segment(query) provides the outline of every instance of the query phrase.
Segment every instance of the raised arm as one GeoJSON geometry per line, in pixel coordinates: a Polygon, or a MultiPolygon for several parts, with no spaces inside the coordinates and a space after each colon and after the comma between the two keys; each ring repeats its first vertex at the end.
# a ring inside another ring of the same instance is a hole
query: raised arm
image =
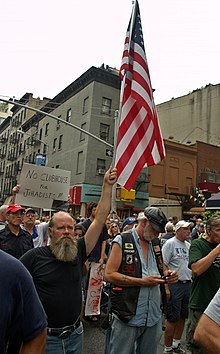
{"type": "Polygon", "coordinates": [[[111,207],[112,188],[117,179],[117,175],[116,170],[115,168],[110,167],[108,171],[105,174],[103,181],[102,192],[100,200],[97,207],[96,212],[95,218],[86,233],[85,238],[86,249],[87,255],[90,254],[90,253],[95,246],[97,242],[103,227],[105,223],[111,207]]]}
{"type": "Polygon", "coordinates": [[[191,268],[194,276],[199,276],[205,272],[206,270],[210,268],[210,267],[218,256],[219,256],[220,252],[220,244],[218,244],[208,255],[200,259],[191,265],[191,268]]]}

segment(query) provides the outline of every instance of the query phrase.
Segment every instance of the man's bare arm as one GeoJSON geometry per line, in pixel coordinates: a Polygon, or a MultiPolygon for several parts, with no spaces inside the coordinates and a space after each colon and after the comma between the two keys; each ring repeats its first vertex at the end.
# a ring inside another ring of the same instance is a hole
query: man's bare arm
{"type": "Polygon", "coordinates": [[[105,174],[103,182],[102,191],[101,197],[97,207],[96,210],[95,218],[87,231],[85,237],[86,251],[87,255],[91,253],[97,242],[110,210],[111,206],[112,188],[114,183],[116,183],[117,177],[116,169],[111,167],[108,170],[105,174]]]}
{"type": "Polygon", "coordinates": [[[207,269],[209,269],[217,257],[220,253],[220,244],[218,244],[209,254],[191,265],[191,268],[194,276],[199,276],[204,273],[207,269]]]}
{"type": "Polygon", "coordinates": [[[106,241],[103,241],[102,243],[101,252],[101,256],[99,260],[100,265],[101,264],[104,264],[106,260],[107,256],[106,258],[106,252],[105,254],[106,248],[106,241]]]}
{"type": "Polygon", "coordinates": [[[39,334],[39,335],[33,339],[23,344],[22,346],[19,354],[43,354],[45,353],[46,337],[46,329],[39,334]]]}
{"type": "Polygon", "coordinates": [[[204,349],[206,353],[211,354],[215,354],[220,353],[220,326],[209,317],[205,314],[203,314],[199,321],[198,325],[194,334],[194,340],[204,349]]]}
{"type": "Polygon", "coordinates": [[[109,259],[107,262],[105,271],[105,275],[104,277],[106,281],[111,283],[117,286],[128,287],[137,286],[148,287],[155,286],[162,283],[166,283],[165,282],[160,276],[149,276],[141,278],[134,277],[125,275],[119,272],[118,271],[119,268],[121,263],[122,257],[122,252],[120,246],[116,243],[114,243],[111,251],[109,259]]]}

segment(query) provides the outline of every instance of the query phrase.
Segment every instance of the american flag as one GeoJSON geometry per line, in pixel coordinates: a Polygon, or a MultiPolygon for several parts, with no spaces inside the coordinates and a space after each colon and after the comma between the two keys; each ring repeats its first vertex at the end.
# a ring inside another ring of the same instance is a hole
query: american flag
{"type": "Polygon", "coordinates": [[[122,63],[120,70],[120,78],[125,81],[122,85],[122,98],[118,136],[115,158],[115,166],[117,167],[118,179],[117,183],[123,186],[128,190],[131,189],[143,167],[158,164],[165,156],[165,151],[157,114],[154,102],[148,66],[145,51],[138,0],[134,5],[133,14],[129,23],[125,41],[122,63]]]}

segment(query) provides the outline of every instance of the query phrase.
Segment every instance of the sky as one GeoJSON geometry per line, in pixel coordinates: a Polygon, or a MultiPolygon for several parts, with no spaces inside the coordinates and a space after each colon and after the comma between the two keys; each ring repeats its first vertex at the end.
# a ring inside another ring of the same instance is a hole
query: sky
{"type": "MultiPolygon", "coordinates": [[[[33,97],[45,97],[52,98],[81,75],[92,66],[100,67],[104,63],[112,67],[120,68],[125,35],[132,9],[132,0],[64,0],[60,1],[48,0],[31,1],[27,0],[0,0],[0,46],[1,50],[0,63],[0,97],[5,98],[14,97],[19,99],[27,92],[33,93],[33,97]]],[[[139,0],[142,25],[145,47],[154,95],[155,103],[158,104],[183,95],[207,85],[220,83],[220,60],[219,27],[220,0],[139,0]]]]}

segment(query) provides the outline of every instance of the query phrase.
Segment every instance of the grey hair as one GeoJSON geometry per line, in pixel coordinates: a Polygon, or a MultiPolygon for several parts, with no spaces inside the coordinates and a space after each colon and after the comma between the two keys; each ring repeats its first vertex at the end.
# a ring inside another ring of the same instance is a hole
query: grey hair
{"type": "Polygon", "coordinates": [[[207,231],[211,230],[217,226],[220,225],[220,215],[215,215],[211,217],[207,220],[206,225],[206,229],[207,231]]]}
{"type": "Polygon", "coordinates": [[[8,207],[8,205],[4,205],[4,204],[0,206],[0,215],[5,212],[6,212],[6,210],[8,207]]]}

